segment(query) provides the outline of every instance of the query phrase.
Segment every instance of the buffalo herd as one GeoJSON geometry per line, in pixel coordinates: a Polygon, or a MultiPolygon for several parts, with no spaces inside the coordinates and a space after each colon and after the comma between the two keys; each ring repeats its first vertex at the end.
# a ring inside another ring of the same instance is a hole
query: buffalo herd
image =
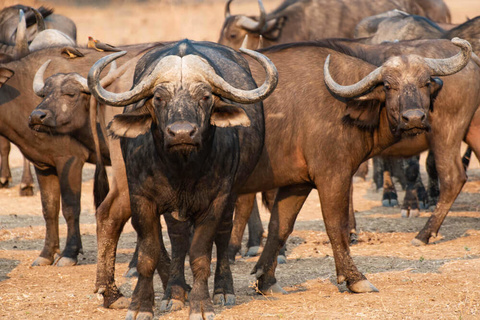
{"type": "MultiPolygon", "coordinates": [[[[348,249],[355,237],[356,227],[352,197],[352,178],[362,164],[370,158],[411,157],[429,149],[429,172],[436,188],[433,214],[411,243],[424,246],[436,235],[467,179],[460,152],[462,140],[480,157],[480,113],[480,60],[478,56],[480,32],[479,17],[453,26],[448,6],[441,0],[286,0],[269,14],[258,0],[259,16],[232,14],[234,1],[228,0],[218,43],[188,40],[117,46],[77,46],[74,21],[45,7],[11,6],[0,11],[0,141],[1,162],[0,185],[6,187],[11,176],[8,166],[9,141],[16,144],[26,159],[21,189],[31,195],[33,182],[27,160],[33,164],[38,181],[46,228],[44,246],[32,266],[74,266],[83,250],[80,229],[80,202],[83,164],[96,163],[94,182],[98,255],[95,291],[102,295],[105,308],[127,308],[126,319],[153,319],[155,296],[152,276],[157,271],[165,288],[160,309],[166,312],[183,308],[188,298],[190,319],[214,319],[213,304],[230,305],[236,304],[230,263],[237,253],[248,220],[258,239],[248,244],[256,247],[263,231],[256,207],[255,193],[262,192],[271,215],[265,247],[252,272],[257,280],[257,290],[263,294],[285,292],[275,278],[277,258],[293,230],[296,218],[312,189],[318,192],[326,231],[332,247],[337,280],[355,294],[379,291],[358,269],[348,249]],[[137,247],[130,267],[139,279],[130,300],[123,296],[115,281],[115,259],[120,234],[129,218],[137,234],[137,247]],[[59,246],[59,213],[61,209],[67,225],[67,237],[64,249],[59,246]],[[214,243],[217,255],[212,297],[208,287],[214,243]],[[171,245],[170,254],[163,243],[161,215],[165,222],[171,245]],[[188,254],[193,276],[191,287],[185,279],[185,259],[188,254]],[[113,167],[109,178],[104,166],[113,167]]],[[[405,174],[410,197],[402,209],[415,210],[422,199],[418,186],[418,158],[413,158],[398,170],[405,174]]]]}

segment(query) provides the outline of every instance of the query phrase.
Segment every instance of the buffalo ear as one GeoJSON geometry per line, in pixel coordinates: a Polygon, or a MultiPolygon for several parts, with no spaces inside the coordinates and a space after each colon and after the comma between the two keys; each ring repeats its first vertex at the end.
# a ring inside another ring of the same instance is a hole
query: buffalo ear
{"type": "Polygon", "coordinates": [[[378,86],[366,94],[346,102],[346,112],[343,118],[344,123],[358,127],[365,130],[371,130],[378,127],[380,119],[380,112],[382,105],[385,100],[385,93],[382,86],[378,86]]]}
{"type": "Polygon", "coordinates": [[[151,128],[153,120],[152,115],[146,105],[144,105],[132,111],[127,113],[116,115],[113,119],[109,124],[107,128],[111,136],[115,138],[123,137],[128,138],[135,138],[142,134],[146,134],[151,128]]]}
{"type": "Polygon", "coordinates": [[[14,71],[11,70],[3,67],[0,67],[0,88],[14,75],[14,71]]]}
{"type": "Polygon", "coordinates": [[[266,24],[265,29],[262,33],[262,35],[266,38],[271,40],[275,40],[279,38],[281,34],[283,27],[285,23],[286,19],[285,17],[280,17],[280,18],[269,20],[266,24]]]}
{"type": "Polygon", "coordinates": [[[67,46],[68,47],[63,47],[61,51],[61,55],[66,58],[71,59],[77,58],[80,57],[84,57],[84,54],[77,49],[73,47],[67,46]]]}
{"type": "Polygon", "coordinates": [[[241,126],[246,127],[250,126],[250,120],[245,111],[241,107],[223,102],[223,101],[215,99],[216,100],[214,105],[212,114],[210,119],[210,123],[215,126],[220,127],[226,127],[241,126]]]}
{"type": "Polygon", "coordinates": [[[372,90],[363,95],[356,98],[354,99],[361,101],[372,100],[376,100],[382,102],[384,102],[386,98],[385,97],[384,85],[378,85],[372,90]]]}
{"type": "Polygon", "coordinates": [[[435,98],[443,87],[443,82],[440,78],[436,78],[436,77],[431,79],[432,81],[430,86],[430,90],[431,96],[435,98]]]}

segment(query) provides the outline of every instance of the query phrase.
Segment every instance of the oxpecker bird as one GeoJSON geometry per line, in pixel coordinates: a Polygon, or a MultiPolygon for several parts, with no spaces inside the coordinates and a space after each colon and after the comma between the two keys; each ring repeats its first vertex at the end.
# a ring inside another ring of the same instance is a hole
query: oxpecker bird
{"type": "Polygon", "coordinates": [[[103,43],[98,40],[96,40],[89,36],[88,39],[87,48],[93,48],[97,50],[97,51],[116,52],[121,51],[121,50],[109,44],[103,43]]]}

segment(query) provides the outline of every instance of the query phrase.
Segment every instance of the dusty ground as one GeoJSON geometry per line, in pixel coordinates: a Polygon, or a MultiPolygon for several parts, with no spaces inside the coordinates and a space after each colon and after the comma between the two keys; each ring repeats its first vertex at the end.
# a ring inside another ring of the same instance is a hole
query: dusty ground
{"type": "MultiPolygon", "coordinates": [[[[418,248],[410,245],[410,241],[424,224],[430,213],[424,212],[418,219],[401,219],[399,208],[381,208],[380,195],[372,191],[371,180],[356,183],[354,197],[360,233],[359,243],[350,249],[359,268],[378,289],[380,293],[357,295],[348,293],[345,287],[336,285],[332,253],[321,218],[317,194],[312,194],[303,208],[288,244],[288,263],[277,268],[278,281],[290,294],[282,296],[264,297],[253,294],[254,277],[249,274],[257,258],[239,259],[233,268],[238,305],[230,308],[217,308],[218,319],[465,319],[480,319],[480,242],[480,167],[475,159],[469,169],[469,180],[454,205],[441,230],[441,236],[428,246],[418,248]]],[[[92,185],[93,165],[86,166],[84,177],[81,224],[84,254],[79,256],[79,266],[62,268],[52,267],[29,267],[43,246],[44,226],[38,190],[33,198],[18,197],[18,187],[21,171],[21,156],[16,149],[11,156],[14,179],[12,188],[0,190],[0,319],[118,319],[124,317],[125,310],[108,310],[101,307],[101,302],[93,292],[96,262],[95,221],[92,200],[92,185]]],[[[57,12],[67,14],[77,23],[79,44],[85,44],[88,35],[115,44],[178,39],[184,37],[200,40],[216,40],[223,20],[223,2],[172,5],[167,1],[160,4],[148,3],[141,5],[117,5],[113,8],[69,7],[57,7],[57,12]]],[[[121,239],[117,263],[117,281],[125,295],[131,296],[134,281],[122,277],[134,248],[135,235],[132,226],[128,225],[121,239]]],[[[480,14],[480,0],[449,0],[455,22],[462,22],[466,16],[473,17],[480,14]]],[[[233,12],[256,13],[255,1],[242,1],[231,6],[233,12]]],[[[184,319],[188,313],[187,309],[162,316],[157,308],[154,315],[163,319],[184,319]]],[[[163,293],[156,277],[157,306],[163,293]]],[[[265,1],[267,10],[273,8],[280,1],[265,1]]],[[[66,227],[61,218],[61,238],[65,241],[66,227]]],[[[0,7],[17,3],[10,0],[0,0],[0,7]]],[[[25,1],[24,3],[40,5],[45,1],[25,1]]],[[[263,220],[268,222],[268,216],[263,212],[263,220]]]]}

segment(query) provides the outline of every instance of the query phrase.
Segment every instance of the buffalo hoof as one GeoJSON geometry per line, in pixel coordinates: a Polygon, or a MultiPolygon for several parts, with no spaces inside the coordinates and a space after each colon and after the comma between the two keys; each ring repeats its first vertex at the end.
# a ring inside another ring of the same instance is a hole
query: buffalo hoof
{"type": "Polygon", "coordinates": [[[247,249],[249,250],[245,253],[245,256],[251,257],[256,256],[258,255],[260,250],[260,246],[253,246],[247,249]]]}
{"type": "Polygon", "coordinates": [[[180,300],[175,299],[171,299],[169,300],[162,300],[160,306],[160,311],[163,312],[168,312],[180,310],[185,306],[184,302],[180,300]]]}
{"type": "Polygon", "coordinates": [[[409,216],[409,210],[407,209],[402,209],[401,212],[401,217],[404,218],[408,218],[409,216]]]}
{"type": "Polygon", "coordinates": [[[235,305],[236,301],[236,296],[233,294],[215,294],[213,298],[213,301],[214,305],[226,306],[230,306],[235,305]]]}
{"type": "Polygon", "coordinates": [[[410,210],[410,213],[409,218],[415,218],[420,216],[420,213],[418,209],[414,209],[410,210]]]}
{"type": "Polygon", "coordinates": [[[33,263],[32,262],[32,266],[46,266],[51,265],[53,264],[53,260],[42,257],[37,257],[33,263]]]}
{"type": "Polygon", "coordinates": [[[382,206],[387,207],[394,207],[398,205],[398,200],[394,199],[386,199],[382,200],[382,206]]]}
{"type": "Polygon", "coordinates": [[[414,238],[413,240],[412,238],[411,244],[418,247],[420,246],[424,246],[428,244],[428,243],[423,242],[423,241],[416,238],[414,238]]]}
{"type": "Polygon", "coordinates": [[[190,314],[189,319],[190,320],[212,320],[215,318],[215,314],[212,312],[204,312],[203,314],[199,313],[194,313],[190,314]]]}
{"type": "Polygon", "coordinates": [[[131,300],[123,296],[122,296],[114,302],[107,307],[110,309],[127,309],[130,304],[131,300]]]}
{"type": "Polygon", "coordinates": [[[358,237],[357,233],[351,232],[350,235],[350,245],[353,245],[358,244],[358,237]]]}
{"type": "Polygon", "coordinates": [[[267,289],[266,290],[262,290],[262,293],[267,295],[278,294],[288,294],[288,292],[283,289],[278,283],[275,283],[267,289]]]}
{"type": "Polygon", "coordinates": [[[277,264],[286,264],[287,262],[286,256],[284,255],[278,255],[277,258],[277,264]]]}
{"type": "Polygon", "coordinates": [[[8,188],[9,186],[10,179],[8,178],[0,178],[0,188],[8,188]]]}
{"type": "Polygon", "coordinates": [[[367,280],[361,280],[349,286],[348,287],[349,290],[354,293],[363,293],[374,292],[378,292],[380,291],[367,280]]]}
{"type": "Polygon", "coordinates": [[[60,267],[64,267],[75,266],[77,263],[77,259],[65,257],[61,257],[55,261],[55,266],[60,267]]]}
{"type": "Polygon", "coordinates": [[[125,320],[152,320],[153,318],[153,313],[149,312],[137,312],[139,311],[128,310],[125,320]]]}
{"type": "Polygon", "coordinates": [[[139,275],[136,267],[133,267],[129,269],[124,275],[124,277],[131,278],[136,277],[134,278],[138,278],[138,274],[139,275]]]}
{"type": "Polygon", "coordinates": [[[20,196],[33,196],[34,194],[34,190],[32,185],[26,185],[22,184],[21,183],[19,192],[20,196]]]}

